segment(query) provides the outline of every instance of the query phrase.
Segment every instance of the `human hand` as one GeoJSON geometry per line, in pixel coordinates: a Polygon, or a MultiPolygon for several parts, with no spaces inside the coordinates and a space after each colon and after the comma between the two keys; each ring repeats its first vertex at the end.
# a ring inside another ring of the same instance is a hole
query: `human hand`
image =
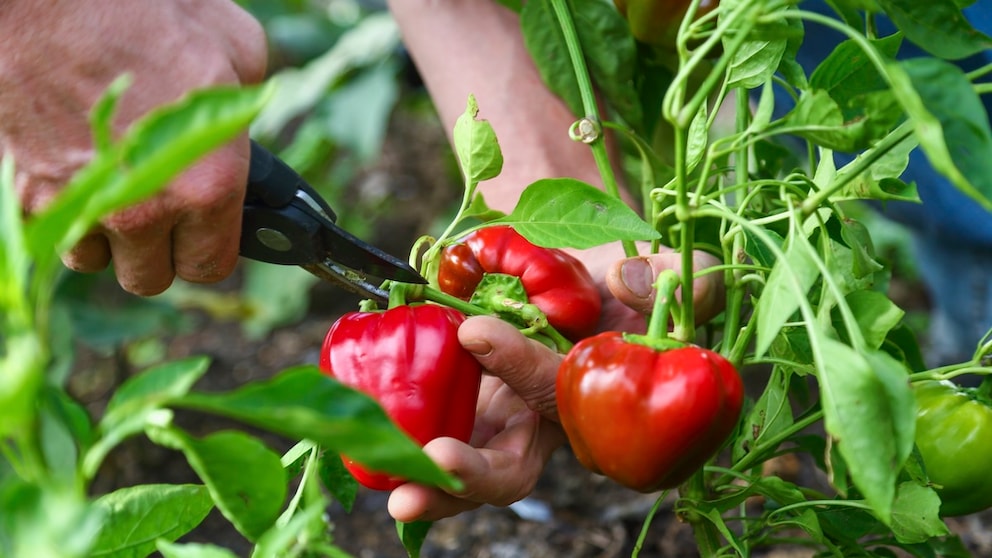
{"type": "Polygon", "coordinates": [[[435,439],[424,446],[424,451],[443,469],[461,479],[465,489],[457,493],[413,483],[403,484],[391,493],[387,509],[395,519],[406,522],[417,520],[437,520],[488,504],[504,506],[520,500],[531,492],[553,451],[565,443],[566,438],[557,420],[555,397],[555,378],[562,357],[538,342],[525,337],[513,326],[496,317],[471,317],[459,327],[459,338],[465,348],[474,354],[489,374],[483,378],[478,404],[475,430],[469,444],[450,438],[435,439]]]}
{"type": "MultiPolygon", "coordinates": [[[[441,519],[487,504],[502,506],[511,504],[530,494],[553,451],[567,441],[558,421],[554,384],[562,356],[536,341],[526,338],[514,326],[493,317],[473,317],[465,321],[459,329],[459,338],[465,348],[474,353],[487,372],[480,391],[475,430],[469,444],[450,438],[438,438],[425,445],[424,450],[440,467],[463,481],[463,491],[456,492],[410,483],[397,487],[390,496],[387,509],[396,520],[404,521],[441,519]]],[[[602,291],[607,292],[601,328],[643,332],[645,325],[643,314],[652,310],[654,297],[652,286],[657,274],[666,269],[680,270],[681,256],[671,251],[645,257],[616,259],[621,252],[617,246],[607,245],[579,253],[595,277],[604,277],[602,291]]],[[[694,282],[694,300],[699,321],[706,321],[720,310],[719,295],[722,290],[718,275],[709,273],[694,282]]],[[[696,269],[702,269],[717,262],[712,256],[699,252],[694,257],[696,269]]]]}
{"type": "MultiPolygon", "coordinates": [[[[132,74],[132,85],[119,102],[113,126],[120,134],[135,120],[156,106],[177,100],[191,90],[214,85],[256,83],[264,78],[267,55],[264,31],[256,20],[230,0],[175,0],[136,3],[130,0],[62,0],[40,3],[33,0],[11,0],[0,14],[0,81],[0,147],[4,156],[14,156],[17,169],[16,186],[27,215],[43,207],[94,154],[88,120],[89,110],[111,82],[125,72],[132,74]]],[[[113,260],[118,280],[124,289],[143,296],[163,292],[177,276],[193,282],[213,282],[228,276],[237,262],[242,205],[248,168],[249,146],[246,134],[233,143],[215,151],[179,177],[161,195],[110,216],[62,258],[67,267],[82,272],[100,271],[113,260]]]]}
{"type": "MultiPolygon", "coordinates": [[[[646,329],[645,316],[653,310],[655,298],[654,282],[663,270],[672,270],[680,274],[682,266],[681,254],[663,246],[658,254],[626,258],[619,244],[607,244],[574,253],[586,264],[593,277],[601,280],[600,287],[604,302],[599,327],[601,331],[613,330],[642,334],[646,329]]],[[[697,277],[693,284],[693,298],[694,314],[697,324],[703,324],[723,310],[723,279],[720,273],[709,273],[697,277]]],[[[719,260],[708,253],[697,251],[693,254],[694,271],[698,272],[718,264],[719,260]]],[[[681,287],[676,292],[676,297],[681,298],[681,287]]]]}

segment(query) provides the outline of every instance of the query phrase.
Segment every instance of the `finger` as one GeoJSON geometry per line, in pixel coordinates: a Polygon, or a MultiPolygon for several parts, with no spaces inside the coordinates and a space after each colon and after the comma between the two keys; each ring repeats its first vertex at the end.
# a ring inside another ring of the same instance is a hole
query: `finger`
{"type": "MultiPolygon", "coordinates": [[[[606,280],[607,286],[615,298],[637,311],[646,314],[652,311],[655,300],[654,281],[660,272],[669,269],[680,274],[682,266],[681,254],[674,252],[665,252],[657,254],[625,259],[615,262],[607,273],[606,280]]],[[[722,284],[721,277],[717,274],[706,274],[696,278],[693,284],[693,303],[697,322],[706,322],[722,310],[719,303],[722,284]]],[[[698,271],[717,264],[718,260],[711,255],[703,252],[695,252],[693,256],[694,271],[698,271]]],[[[676,296],[680,296],[680,289],[676,296]]]]}
{"type": "Polygon", "coordinates": [[[226,9],[231,9],[233,13],[229,13],[213,21],[218,21],[222,29],[216,30],[223,33],[229,42],[230,51],[229,55],[234,70],[241,84],[256,84],[264,80],[266,74],[268,55],[267,36],[261,23],[246,10],[232,3],[227,3],[226,9]]]}
{"type": "Polygon", "coordinates": [[[249,143],[245,136],[209,155],[202,161],[182,175],[177,182],[175,196],[181,196],[183,207],[172,233],[173,248],[172,257],[176,273],[180,278],[197,283],[209,283],[219,281],[229,276],[236,266],[238,258],[241,223],[249,160],[249,143]]]}
{"type": "Polygon", "coordinates": [[[161,293],[170,286],[175,276],[171,255],[172,245],[170,233],[172,225],[167,219],[160,217],[157,202],[147,202],[114,214],[104,221],[105,234],[107,238],[117,280],[124,290],[140,296],[151,296],[161,293]]]}
{"type": "Polygon", "coordinates": [[[463,490],[457,493],[449,493],[439,489],[411,483],[400,486],[391,493],[387,507],[390,514],[399,521],[434,520],[449,517],[485,504],[505,506],[524,498],[531,493],[551,453],[564,442],[564,435],[559,427],[531,413],[526,413],[484,448],[477,449],[452,438],[436,439],[426,445],[423,450],[444,470],[459,478],[463,484],[463,490]]]}
{"type": "Polygon", "coordinates": [[[553,421],[558,421],[555,397],[555,382],[562,357],[543,345],[522,335],[515,327],[497,318],[479,316],[467,319],[459,328],[458,335],[463,347],[470,351],[489,373],[500,378],[524,400],[530,409],[553,421]]]}
{"type": "Polygon", "coordinates": [[[108,266],[111,259],[110,247],[106,237],[101,234],[94,233],[83,238],[71,249],[62,256],[62,260],[66,267],[72,270],[83,273],[91,273],[103,270],[108,266]]]}

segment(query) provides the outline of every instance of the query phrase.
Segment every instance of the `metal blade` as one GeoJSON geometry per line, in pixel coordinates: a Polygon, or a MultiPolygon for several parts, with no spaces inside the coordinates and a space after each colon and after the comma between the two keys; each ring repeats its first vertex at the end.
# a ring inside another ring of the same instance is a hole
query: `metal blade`
{"type": "Polygon", "coordinates": [[[420,275],[418,271],[406,262],[389,254],[378,248],[365,242],[334,224],[324,227],[324,246],[327,251],[328,260],[349,268],[375,277],[408,283],[426,284],[427,280],[420,275]]]}

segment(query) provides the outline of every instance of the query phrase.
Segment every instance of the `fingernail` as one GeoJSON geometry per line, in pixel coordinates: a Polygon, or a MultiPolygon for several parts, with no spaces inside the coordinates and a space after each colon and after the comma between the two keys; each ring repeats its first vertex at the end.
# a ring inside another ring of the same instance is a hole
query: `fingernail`
{"type": "Polygon", "coordinates": [[[625,260],[621,267],[621,279],[624,285],[635,295],[641,298],[648,298],[652,291],[652,286],[654,278],[654,273],[651,267],[644,259],[638,258],[625,260]]]}
{"type": "Polygon", "coordinates": [[[491,354],[494,348],[487,342],[480,340],[473,340],[463,344],[463,347],[474,355],[483,357],[491,354]]]}

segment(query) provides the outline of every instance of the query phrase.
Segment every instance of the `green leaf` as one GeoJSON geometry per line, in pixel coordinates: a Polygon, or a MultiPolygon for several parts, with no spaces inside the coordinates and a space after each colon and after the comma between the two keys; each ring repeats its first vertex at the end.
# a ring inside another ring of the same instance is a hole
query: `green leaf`
{"type": "Polygon", "coordinates": [[[757,356],[763,355],[786,323],[800,307],[800,304],[806,300],[806,294],[819,276],[807,239],[797,234],[792,234],[783,259],[778,259],[768,277],[755,309],[758,314],[757,321],[757,341],[755,351],[757,356]]]}
{"type": "Polygon", "coordinates": [[[817,340],[820,350],[818,366],[824,421],[827,432],[837,440],[837,447],[848,465],[851,478],[879,518],[891,525],[897,475],[912,449],[915,426],[915,404],[905,368],[886,354],[872,350],[860,355],[850,347],[820,334],[817,340]]]}
{"type": "Polygon", "coordinates": [[[325,452],[320,456],[318,471],[319,478],[324,486],[345,511],[351,513],[358,491],[358,483],[353,476],[345,467],[342,460],[338,454],[331,452],[325,452]]]}
{"type": "Polygon", "coordinates": [[[181,396],[188,392],[209,368],[209,360],[204,357],[193,357],[154,367],[137,376],[130,378],[115,392],[108,403],[104,416],[97,426],[101,435],[84,457],[83,466],[84,475],[90,478],[95,474],[105,456],[124,439],[143,431],[148,420],[155,412],[163,408],[170,399],[181,396]]]}
{"type": "Polygon", "coordinates": [[[397,533],[410,558],[419,558],[422,546],[434,522],[426,521],[417,521],[406,523],[398,521],[396,523],[397,533]]]}
{"type": "Polygon", "coordinates": [[[333,47],[301,68],[291,67],[281,70],[271,80],[275,87],[272,100],[252,124],[252,135],[258,137],[273,138],[286,129],[288,124],[326,99],[329,91],[355,69],[382,61],[394,56],[400,41],[399,30],[393,17],[384,11],[367,15],[335,41],[333,47]]]}
{"type": "Polygon", "coordinates": [[[992,134],[987,113],[980,99],[961,69],[950,63],[931,58],[916,58],[888,67],[896,94],[913,123],[917,138],[933,167],[950,180],[952,184],[987,208],[992,209],[992,157],[987,156],[992,150],[992,134]]]}
{"type": "Polygon", "coordinates": [[[156,540],[174,541],[190,531],[202,521],[213,507],[208,491],[205,487],[197,485],[166,485],[148,484],[124,488],[103,496],[96,500],[94,507],[104,515],[103,525],[96,543],[90,553],[90,557],[142,558],[152,553],[156,548],[156,540]]]}
{"type": "MultiPolygon", "coordinates": [[[[775,253],[763,242],[749,230],[745,230],[745,252],[756,264],[769,269],[773,267],[776,261],[775,253]]],[[[769,230],[764,230],[765,235],[773,241],[776,247],[780,249],[784,244],[784,239],[776,232],[769,230]]]]}
{"type": "Polygon", "coordinates": [[[469,95],[465,112],[456,121],[453,132],[453,144],[460,163],[463,175],[468,183],[473,184],[496,177],[501,172],[503,159],[495,133],[489,121],[478,119],[479,107],[473,95],[469,95]]]}
{"type": "Polygon", "coordinates": [[[847,178],[865,157],[877,155],[874,147],[862,152],[852,161],[837,171],[833,178],[834,182],[845,181],[846,185],[831,197],[832,200],[857,199],[896,200],[920,203],[915,184],[907,184],[898,179],[908,166],[910,153],[919,146],[916,136],[910,134],[872,162],[867,169],[863,170],[852,181],[847,178]]]}
{"type": "Polygon", "coordinates": [[[568,247],[582,249],[620,240],[653,240],[661,236],[625,203],[584,182],[570,178],[540,179],[529,186],[522,192],[515,208],[509,215],[493,222],[510,225],[532,243],[546,247],[568,247]]]}
{"type": "MultiPolygon", "coordinates": [[[[630,33],[626,22],[613,6],[599,0],[569,0],[570,7],[583,56],[592,79],[609,104],[633,128],[642,129],[644,118],[638,93],[634,85],[637,56],[637,45],[630,33]]],[[[526,2],[521,10],[520,19],[525,46],[533,59],[544,82],[550,90],[561,98],[576,117],[586,117],[573,65],[560,24],[549,2],[526,2]]]]}
{"type": "Polygon", "coordinates": [[[636,74],[637,44],[630,32],[626,21],[611,3],[598,0],[569,0],[577,34],[593,81],[608,105],[615,110],[628,125],[637,130],[643,130],[644,120],[641,103],[634,81],[642,76],[636,74]]]}
{"type": "Polygon", "coordinates": [[[923,2],[916,0],[876,0],[879,5],[906,36],[912,42],[931,54],[940,58],[956,60],[981,52],[992,47],[992,39],[976,30],[966,19],[954,0],[930,0],[923,2]]]}
{"type": "Polygon", "coordinates": [[[41,557],[80,558],[93,556],[88,552],[97,536],[100,526],[101,512],[85,500],[82,493],[69,485],[47,482],[44,486],[28,483],[15,476],[4,475],[0,483],[0,555],[14,557],[41,557]]]}
{"type": "Polygon", "coordinates": [[[820,146],[839,151],[852,152],[866,148],[886,134],[898,120],[902,114],[889,91],[880,91],[863,94],[858,103],[859,110],[846,115],[843,109],[830,95],[826,90],[815,90],[804,91],[796,105],[784,118],[784,122],[790,132],[807,139],[820,146]]]}
{"type": "Polygon", "coordinates": [[[903,323],[890,330],[882,349],[907,366],[911,372],[921,372],[927,369],[921,350],[920,345],[912,329],[907,325],[903,323]]]}
{"type": "Polygon", "coordinates": [[[251,260],[242,261],[243,281],[240,295],[252,310],[241,322],[243,330],[249,339],[260,340],[277,327],[298,323],[310,307],[310,299],[307,295],[313,285],[319,281],[317,277],[299,267],[277,265],[251,260]]]}
{"type": "Polygon", "coordinates": [[[0,244],[0,311],[0,332],[3,338],[28,329],[31,325],[30,299],[27,297],[28,273],[30,266],[30,256],[27,249],[23,228],[22,210],[14,183],[14,164],[13,157],[5,157],[0,162],[0,236],[3,240],[0,244]]]}
{"type": "Polygon", "coordinates": [[[732,57],[728,68],[727,87],[731,88],[742,87],[748,89],[753,89],[761,86],[767,82],[777,70],[788,46],[788,37],[790,33],[790,24],[785,21],[780,21],[765,29],[772,37],[760,38],[761,30],[755,32],[755,38],[745,41],[732,57]]]}
{"type": "Polygon", "coordinates": [[[323,374],[314,366],[301,366],[284,371],[271,380],[252,383],[232,392],[215,394],[191,393],[175,399],[170,404],[226,416],[266,430],[284,435],[294,440],[310,439],[330,451],[344,454],[369,468],[403,476],[417,482],[457,489],[460,483],[440,470],[421,450],[418,444],[396,427],[377,403],[365,394],[350,388],[323,374]]]}
{"type": "Polygon", "coordinates": [[[940,498],[933,489],[915,482],[904,482],[899,485],[893,507],[892,518],[892,530],[897,540],[902,543],[923,543],[931,538],[952,534],[947,526],[939,517],[940,498]]]}
{"type": "Polygon", "coordinates": [[[252,552],[252,558],[279,558],[299,554],[299,544],[301,540],[309,541],[320,548],[321,555],[331,558],[351,558],[350,555],[330,544],[330,534],[325,521],[321,518],[326,512],[327,500],[321,497],[308,502],[306,507],[295,512],[287,524],[276,524],[260,538],[252,552]],[[315,525],[319,530],[315,531],[315,525]]]}
{"type": "MultiPolygon", "coordinates": [[[[739,437],[735,442],[732,448],[735,463],[745,455],[754,451],[765,440],[774,438],[794,423],[789,396],[789,390],[791,373],[786,372],[782,367],[776,366],[773,370],[765,389],[745,418],[739,437]]],[[[777,448],[766,448],[768,452],[777,448]]]]}
{"type": "Polygon", "coordinates": [[[287,496],[287,477],[279,456],[256,438],[244,433],[235,431],[224,431],[212,434],[200,439],[193,438],[177,428],[156,427],[147,428],[149,438],[161,445],[182,451],[190,465],[205,484],[215,505],[232,524],[249,540],[255,541],[273,525],[280,514],[287,496]]]}
{"type": "MultiPolygon", "coordinates": [[[[850,292],[846,297],[846,301],[853,314],[867,345],[874,350],[881,347],[891,330],[900,323],[905,314],[896,304],[883,293],[875,291],[863,290],[850,292]]],[[[839,316],[835,316],[835,321],[839,319],[839,316]]]]}
{"type": "Polygon", "coordinates": [[[875,251],[872,239],[868,230],[861,222],[851,219],[846,219],[841,222],[841,238],[852,252],[853,261],[852,272],[856,278],[861,279],[884,269],[884,266],[875,259],[875,251]]]}
{"type": "MultiPolygon", "coordinates": [[[[856,41],[846,40],[833,49],[830,55],[819,64],[810,76],[809,87],[827,92],[838,104],[847,110],[868,92],[887,89],[888,85],[868,56],[856,41]]],[[[902,35],[896,34],[880,39],[867,41],[885,58],[891,59],[895,57],[902,41],[902,35]]]]}
{"type": "Polygon", "coordinates": [[[165,558],[237,558],[236,554],[224,548],[207,544],[190,543],[184,544],[176,544],[159,539],[156,543],[156,548],[160,554],[165,558]]]}
{"type": "Polygon", "coordinates": [[[176,103],[156,109],[132,125],[119,143],[112,148],[98,153],[91,162],[81,169],[43,211],[35,215],[26,228],[27,242],[31,252],[44,271],[54,266],[55,254],[77,243],[101,218],[118,209],[131,205],[156,193],[183,170],[207,153],[231,140],[245,129],[267,99],[267,89],[223,87],[194,92],[176,103]]]}

